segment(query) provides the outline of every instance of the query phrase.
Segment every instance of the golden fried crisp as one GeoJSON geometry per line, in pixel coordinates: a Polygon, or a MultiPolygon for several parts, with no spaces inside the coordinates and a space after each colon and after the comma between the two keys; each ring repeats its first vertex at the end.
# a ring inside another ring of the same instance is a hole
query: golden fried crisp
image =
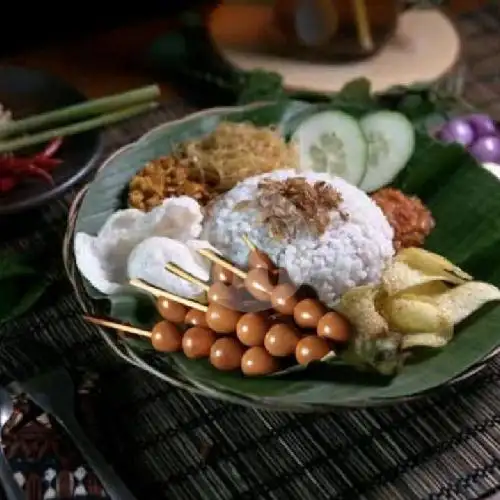
{"type": "Polygon", "coordinates": [[[216,194],[212,188],[201,181],[196,172],[188,166],[186,162],[173,156],[164,156],[150,162],[129,182],[128,202],[129,206],[143,211],[149,211],[162,203],[165,198],[183,196],[190,196],[196,200],[202,205],[206,205],[216,194]]]}

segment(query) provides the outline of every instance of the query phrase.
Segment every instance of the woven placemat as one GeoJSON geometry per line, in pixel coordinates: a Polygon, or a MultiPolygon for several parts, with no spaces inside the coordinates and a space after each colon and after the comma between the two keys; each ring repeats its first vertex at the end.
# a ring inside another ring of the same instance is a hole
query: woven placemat
{"type": "MultiPolygon", "coordinates": [[[[113,463],[139,498],[144,500],[279,499],[321,500],[325,499],[477,499],[495,491],[500,483],[500,361],[496,361],[473,379],[423,400],[388,408],[310,415],[256,411],[190,395],[169,386],[136,369],[119,363],[105,348],[96,332],[79,318],[80,311],[64,278],[58,255],[54,253],[53,267],[56,284],[47,299],[32,313],[2,328],[0,339],[14,338],[25,343],[35,339],[54,347],[68,368],[81,365],[101,371],[103,403],[101,425],[107,437],[113,463]]],[[[498,7],[489,8],[460,19],[459,26],[465,38],[465,57],[468,64],[465,97],[500,118],[500,18],[498,7]]],[[[64,230],[67,200],[47,207],[41,213],[10,222],[4,239],[20,248],[60,241],[64,230]]],[[[108,152],[134,139],[155,124],[186,114],[190,109],[180,101],[109,131],[106,146],[108,152]]]]}

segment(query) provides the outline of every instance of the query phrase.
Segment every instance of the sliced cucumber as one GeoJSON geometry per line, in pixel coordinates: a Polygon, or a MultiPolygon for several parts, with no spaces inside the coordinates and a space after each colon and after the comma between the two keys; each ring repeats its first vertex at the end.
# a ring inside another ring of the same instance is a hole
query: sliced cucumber
{"type": "Polygon", "coordinates": [[[368,157],[366,173],[360,185],[361,189],[367,192],[372,192],[390,183],[405,166],[413,153],[415,145],[415,130],[411,122],[402,114],[390,111],[380,111],[365,116],[360,123],[363,132],[368,142],[368,157]]]}
{"type": "Polygon", "coordinates": [[[343,178],[352,184],[358,185],[361,181],[365,174],[368,151],[367,143],[357,120],[345,113],[338,111],[326,111],[314,115],[301,123],[292,138],[298,145],[300,156],[300,171],[305,172],[312,171],[326,173],[343,178]]]}

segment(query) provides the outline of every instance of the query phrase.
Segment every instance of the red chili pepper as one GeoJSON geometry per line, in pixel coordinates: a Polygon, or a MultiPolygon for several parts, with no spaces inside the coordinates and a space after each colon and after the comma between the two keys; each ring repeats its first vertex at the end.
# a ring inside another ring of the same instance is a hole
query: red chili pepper
{"type": "Polygon", "coordinates": [[[62,160],[56,158],[40,157],[35,157],[33,162],[32,163],[41,168],[42,168],[50,170],[59,165],[62,163],[62,160]]]}
{"type": "Polygon", "coordinates": [[[39,177],[47,182],[52,185],[54,185],[54,181],[53,177],[49,173],[42,169],[34,165],[29,165],[24,171],[35,176],[39,177]]]}
{"type": "Polygon", "coordinates": [[[15,169],[15,168],[12,161],[11,162],[11,158],[10,158],[5,157],[0,159],[0,173],[4,173],[8,174],[12,173],[15,169]]]}
{"type": "Polygon", "coordinates": [[[31,165],[35,165],[41,168],[52,168],[60,164],[62,162],[60,160],[52,158],[23,158],[9,157],[5,157],[0,159],[0,170],[2,169],[11,171],[15,172],[16,170],[28,168],[31,165]]]}
{"type": "Polygon", "coordinates": [[[0,159],[0,169],[8,170],[13,171],[24,168],[32,164],[32,160],[28,158],[18,158],[10,156],[6,156],[0,159]]]}
{"type": "Polygon", "coordinates": [[[49,172],[63,161],[52,156],[58,151],[61,146],[63,139],[59,137],[52,140],[42,152],[30,157],[17,157],[10,155],[0,156],[0,193],[9,191],[15,187],[24,177],[38,177],[53,185],[55,181],[49,172]]]}
{"type": "Polygon", "coordinates": [[[48,158],[53,156],[60,148],[62,144],[63,140],[63,138],[61,137],[57,137],[50,142],[42,152],[36,156],[48,158]]]}
{"type": "Polygon", "coordinates": [[[3,193],[11,191],[18,183],[17,179],[13,177],[0,177],[0,193],[3,193]]]}
{"type": "Polygon", "coordinates": [[[11,176],[18,178],[24,175],[31,175],[39,177],[52,184],[54,183],[53,179],[50,173],[29,161],[30,160],[23,158],[23,159],[8,157],[10,158],[3,158],[0,162],[0,171],[11,176]]]}

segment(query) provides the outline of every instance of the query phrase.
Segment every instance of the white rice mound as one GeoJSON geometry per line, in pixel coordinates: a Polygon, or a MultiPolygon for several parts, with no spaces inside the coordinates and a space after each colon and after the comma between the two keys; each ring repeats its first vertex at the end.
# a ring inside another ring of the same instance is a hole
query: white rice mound
{"type": "Polygon", "coordinates": [[[223,255],[245,270],[249,251],[242,238],[246,233],[252,242],[269,255],[277,265],[286,269],[295,284],[309,284],[316,290],[320,299],[329,306],[333,306],[344,292],[353,287],[379,282],[384,267],[393,256],[393,231],[379,207],[362,191],[340,178],[316,173],[297,174],[294,170],[281,170],[268,174],[264,174],[244,180],[215,201],[204,223],[202,237],[207,240],[223,255]],[[269,236],[269,227],[259,222],[259,214],[256,208],[240,209],[235,206],[243,201],[256,199],[258,192],[258,183],[265,178],[281,180],[294,176],[304,177],[312,183],[319,180],[327,182],[343,195],[343,203],[338,208],[349,217],[345,220],[336,212],[332,213],[330,224],[324,234],[319,237],[314,231],[305,229],[293,238],[286,238],[278,241],[269,236]]]}

